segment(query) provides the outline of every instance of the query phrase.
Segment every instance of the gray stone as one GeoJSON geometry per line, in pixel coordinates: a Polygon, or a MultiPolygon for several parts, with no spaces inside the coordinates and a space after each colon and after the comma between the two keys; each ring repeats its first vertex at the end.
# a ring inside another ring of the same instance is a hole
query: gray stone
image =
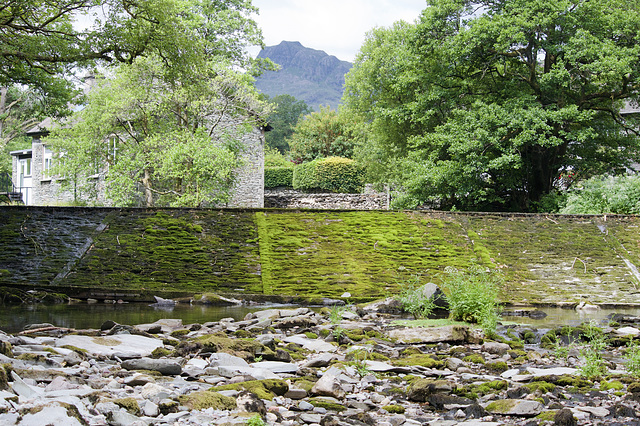
{"type": "Polygon", "coordinates": [[[278,379],[281,377],[276,374],[270,371],[265,369],[249,367],[237,366],[218,366],[218,374],[224,377],[231,378],[244,375],[252,377],[257,380],[274,379],[278,379]]]}
{"type": "Polygon", "coordinates": [[[212,367],[221,366],[236,366],[249,367],[249,364],[243,359],[239,357],[232,355],[224,353],[214,353],[209,357],[209,362],[212,367]]]}
{"type": "Polygon", "coordinates": [[[136,335],[127,335],[123,334],[103,337],[99,337],[76,335],[68,335],[56,341],[56,346],[61,347],[68,345],[74,346],[85,350],[90,354],[96,356],[105,356],[110,357],[117,354],[122,358],[132,358],[150,356],[153,350],[163,346],[163,340],[136,335]]]}
{"type": "Polygon", "coordinates": [[[266,369],[275,373],[296,373],[298,369],[297,364],[275,361],[263,361],[257,362],[249,365],[254,368],[259,368],[266,369]]]}
{"type": "Polygon", "coordinates": [[[509,345],[504,343],[496,342],[485,342],[482,346],[482,351],[486,352],[490,354],[499,355],[503,355],[507,353],[511,349],[509,345]]]}
{"type": "Polygon", "coordinates": [[[302,413],[299,417],[300,420],[305,423],[310,424],[319,424],[322,420],[322,415],[313,413],[302,413]]]}
{"type": "Polygon", "coordinates": [[[328,366],[335,357],[333,354],[325,352],[313,357],[304,363],[301,367],[308,368],[318,368],[328,366]]]}
{"type": "Polygon", "coordinates": [[[496,401],[487,405],[485,408],[488,412],[505,415],[525,417],[532,417],[536,416],[542,412],[544,407],[540,402],[531,400],[503,399],[505,400],[496,401]]]}
{"type": "Polygon", "coordinates": [[[142,358],[140,359],[133,359],[127,360],[121,363],[121,367],[127,370],[147,370],[159,372],[164,375],[178,375],[182,373],[182,368],[178,362],[171,359],[162,359],[142,358]]]}
{"type": "Polygon", "coordinates": [[[307,391],[303,389],[298,388],[294,388],[290,386],[288,391],[285,393],[284,397],[287,398],[294,400],[300,400],[307,397],[308,395],[307,391]]]}
{"type": "Polygon", "coordinates": [[[450,325],[439,327],[418,327],[394,329],[389,331],[389,336],[402,343],[427,343],[450,342],[465,342],[469,341],[471,336],[468,326],[460,325],[450,325]]]}
{"type": "Polygon", "coordinates": [[[343,373],[335,367],[332,367],[326,371],[318,381],[314,385],[311,390],[311,394],[315,395],[328,396],[340,399],[344,398],[345,392],[341,385],[339,377],[343,373]]]}
{"type": "Polygon", "coordinates": [[[53,402],[43,407],[40,411],[34,413],[30,412],[24,415],[19,424],[22,426],[34,426],[51,425],[80,426],[87,423],[83,423],[75,417],[69,415],[68,409],[57,402],[53,402]]]}
{"type": "Polygon", "coordinates": [[[153,402],[149,400],[146,400],[142,405],[141,410],[142,408],[142,412],[145,416],[152,417],[156,417],[160,414],[159,410],[158,405],[153,402]]]}

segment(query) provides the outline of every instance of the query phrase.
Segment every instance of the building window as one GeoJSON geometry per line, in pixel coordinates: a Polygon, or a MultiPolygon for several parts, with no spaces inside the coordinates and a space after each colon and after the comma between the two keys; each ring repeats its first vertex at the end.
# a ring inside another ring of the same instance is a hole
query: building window
{"type": "Polygon", "coordinates": [[[50,150],[45,148],[45,150],[43,158],[43,171],[42,178],[45,179],[50,179],[51,177],[52,162],[53,154],[50,150]]]}
{"type": "Polygon", "coordinates": [[[27,159],[22,159],[20,162],[20,175],[26,177],[30,177],[31,175],[31,159],[29,158],[27,159]]]}

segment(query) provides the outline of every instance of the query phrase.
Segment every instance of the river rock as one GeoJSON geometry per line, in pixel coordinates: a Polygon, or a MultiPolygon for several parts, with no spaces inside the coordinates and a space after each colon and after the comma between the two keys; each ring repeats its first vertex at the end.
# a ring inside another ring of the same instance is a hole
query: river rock
{"type": "Polygon", "coordinates": [[[403,343],[427,343],[450,342],[467,342],[471,340],[471,333],[469,327],[465,325],[451,325],[439,327],[420,327],[402,328],[394,329],[389,331],[389,336],[403,343]]]}
{"type": "Polygon", "coordinates": [[[339,369],[331,366],[314,385],[311,390],[311,394],[315,395],[328,396],[341,399],[345,396],[345,392],[341,385],[341,382],[339,378],[342,373],[339,369]]]}
{"type": "Polygon", "coordinates": [[[32,410],[24,415],[20,421],[20,426],[36,426],[51,425],[80,426],[86,424],[73,415],[74,411],[64,404],[57,402],[52,402],[44,406],[37,407],[37,410],[32,410]]]}
{"type": "Polygon", "coordinates": [[[484,408],[491,413],[496,413],[505,415],[525,417],[533,417],[538,415],[543,411],[544,407],[540,402],[531,400],[503,399],[505,400],[496,401],[489,404],[484,408]]]}
{"type": "Polygon", "coordinates": [[[132,358],[147,357],[156,349],[164,346],[162,340],[143,336],[123,334],[103,337],[76,335],[68,335],[56,341],[55,346],[60,347],[68,345],[83,349],[93,356],[105,356],[110,357],[117,356],[122,359],[132,358]]]}
{"type": "Polygon", "coordinates": [[[164,375],[180,375],[183,369],[177,361],[169,359],[162,359],[142,358],[140,359],[130,359],[121,363],[121,367],[127,370],[143,370],[156,371],[164,375]]]}
{"type": "Polygon", "coordinates": [[[263,361],[257,362],[249,365],[254,368],[259,368],[266,369],[275,373],[295,373],[298,369],[297,364],[275,361],[263,361]]]}

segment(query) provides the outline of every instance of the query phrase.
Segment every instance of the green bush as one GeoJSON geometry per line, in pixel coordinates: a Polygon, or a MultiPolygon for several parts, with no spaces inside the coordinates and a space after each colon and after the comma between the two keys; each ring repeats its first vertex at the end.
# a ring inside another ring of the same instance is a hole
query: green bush
{"type": "Polygon", "coordinates": [[[287,187],[293,187],[293,167],[273,167],[271,168],[265,168],[264,175],[264,188],[287,187]]]}
{"type": "Polygon", "coordinates": [[[446,275],[442,287],[446,293],[449,306],[451,319],[474,323],[479,323],[486,333],[490,335],[494,333],[497,326],[498,316],[498,293],[504,278],[498,272],[486,269],[478,265],[472,265],[467,271],[461,271],[448,266],[445,270],[446,275]]]}
{"type": "Polygon", "coordinates": [[[328,158],[315,160],[310,162],[301,164],[295,167],[293,175],[293,185],[294,189],[306,191],[315,190],[320,190],[338,193],[357,193],[361,192],[364,184],[364,169],[353,160],[339,157],[330,157],[328,158]]]}
{"type": "Polygon", "coordinates": [[[321,160],[315,160],[310,162],[304,163],[298,165],[294,168],[293,177],[293,188],[297,190],[306,191],[317,189],[316,169],[317,163],[321,160]]]}
{"type": "Polygon", "coordinates": [[[633,176],[625,175],[623,176],[609,177],[599,176],[588,179],[580,183],[579,187],[569,192],[567,197],[565,206],[560,211],[560,213],[569,214],[640,214],[640,176],[633,176]]]}

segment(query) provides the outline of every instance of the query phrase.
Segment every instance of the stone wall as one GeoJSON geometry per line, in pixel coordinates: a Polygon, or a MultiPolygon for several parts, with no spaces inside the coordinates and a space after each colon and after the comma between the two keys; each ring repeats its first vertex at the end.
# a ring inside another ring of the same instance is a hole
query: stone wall
{"type": "Polygon", "coordinates": [[[305,193],[288,189],[276,189],[272,190],[266,190],[264,194],[264,208],[271,208],[300,209],[330,209],[353,210],[389,210],[389,198],[387,194],[373,191],[369,189],[362,194],[311,193],[305,193]]]}
{"type": "Polygon", "coordinates": [[[241,167],[237,170],[236,183],[232,192],[232,198],[228,207],[241,208],[260,208],[264,207],[264,131],[254,127],[249,132],[242,136],[242,141],[240,155],[242,163],[241,167]]]}

